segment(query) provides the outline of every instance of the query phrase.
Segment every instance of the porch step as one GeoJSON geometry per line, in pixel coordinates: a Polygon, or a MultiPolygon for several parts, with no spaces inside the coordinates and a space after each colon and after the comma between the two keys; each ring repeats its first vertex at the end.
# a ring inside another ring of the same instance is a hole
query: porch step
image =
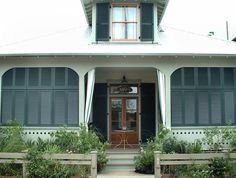
{"type": "Polygon", "coordinates": [[[108,173],[120,171],[133,171],[135,170],[134,161],[134,157],[138,155],[139,153],[138,149],[117,149],[115,150],[108,150],[107,153],[108,162],[105,168],[102,173],[108,173]]]}

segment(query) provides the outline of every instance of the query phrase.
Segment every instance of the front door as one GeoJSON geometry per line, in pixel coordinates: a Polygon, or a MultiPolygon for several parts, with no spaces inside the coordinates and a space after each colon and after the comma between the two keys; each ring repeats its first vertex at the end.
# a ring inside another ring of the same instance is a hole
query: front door
{"type": "Polygon", "coordinates": [[[129,145],[130,144],[138,144],[138,130],[139,126],[138,119],[138,97],[111,97],[110,100],[110,142],[113,144],[119,144],[121,139],[122,132],[126,132],[126,137],[129,145]]]}

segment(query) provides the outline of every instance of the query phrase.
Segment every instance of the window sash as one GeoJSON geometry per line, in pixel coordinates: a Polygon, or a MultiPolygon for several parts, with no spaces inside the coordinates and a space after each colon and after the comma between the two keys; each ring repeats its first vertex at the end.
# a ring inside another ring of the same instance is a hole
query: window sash
{"type": "Polygon", "coordinates": [[[115,41],[137,41],[137,23],[138,25],[137,18],[137,5],[135,4],[113,4],[112,12],[113,10],[112,17],[112,39],[115,41]]]}

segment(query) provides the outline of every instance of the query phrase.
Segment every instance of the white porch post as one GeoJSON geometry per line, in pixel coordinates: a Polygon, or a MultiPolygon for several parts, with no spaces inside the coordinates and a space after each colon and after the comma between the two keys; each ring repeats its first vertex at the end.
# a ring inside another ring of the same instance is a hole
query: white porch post
{"type": "Polygon", "coordinates": [[[85,104],[85,80],[84,76],[85,78],[85,73],[78,73],[79,75],[79,124],[84,123],[84,118],[85,112],[84,108],[85,104]]]}
{"type": "Polygon", "coordinates": [[[93,97],[94,88],[95,78],[95,69],[93,69],[88,72],[87,87],[86,95],[85,108],[85,120],[86,126],[89,122],[91,114],[91,110],[93,97]]]}
{"type": "Polygon", "coordinates": [[[171,129],[171,74],[167,74],[165,75],[166,79],[166,87],[165,91],[166,99],[166,127],[169,129],[171,129]]]}
{"type": "Polygon", "coordinates": [[[2,110],[1,112],[2,99],[1,101],[2,93],[2,75],[4,74],[0,73],[0,120],[2,115],[1,114],[2,110]]]}
{"type": "Polygon", "coordinates": [[[154,42],[156,42],[157,44],[158,40],[158,14],[157,3],[154,3],[154,7],[153,11],[154,15],[154,21],[153,19],[154,25],[154,42]]]}
{"type": "Polygon", "coordinates": [[[92,12],[92,34],[91,35],[92,43],[96,43],[96,3],[93,3],[92,12]]]}

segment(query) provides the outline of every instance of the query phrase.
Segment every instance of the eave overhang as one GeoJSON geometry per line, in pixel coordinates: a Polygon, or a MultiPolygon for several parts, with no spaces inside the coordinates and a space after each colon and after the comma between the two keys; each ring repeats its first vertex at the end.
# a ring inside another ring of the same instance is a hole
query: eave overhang
{"type": "Polygon", "coordinates": [[[176,58],[183,57],[189,57],[193,58],[204,57],[210,57],[208,58],[217,57],[223,57],[227,58],[236,57],[236,54],[226,54],[206,53],[160,53],[138,53],[140,54],[134,53],[122,53],[124,54],[116,53],[109,54],[107,53],[24,53],[20,54],[0,54],[0,58],[19,58],[21,59],[30,57],[37,58],[54,58],[67,57],[71,58],[82,57],[88,57],[90,58],[95,57],[99,57],[103,56],[108,57],[132,57],[132,56],[144,58],[142,57],[159,57],[157,58],[166,57],[172,57],[176,58]]]}
{"type": "Polygon", "coordinates": [[[115,0],[81,0],[82,5],[84,10],[87,22],[91,27],[92,25],[92,8],[94,3],[104,2],[117,3],[115,2],[123,3],[121,2],[128,3],[135,3],[148,2],[157,3],[158,19],[158,25],[159,25],[165,12],[169,0],[121,0],[119,1],[115,0]]]}

